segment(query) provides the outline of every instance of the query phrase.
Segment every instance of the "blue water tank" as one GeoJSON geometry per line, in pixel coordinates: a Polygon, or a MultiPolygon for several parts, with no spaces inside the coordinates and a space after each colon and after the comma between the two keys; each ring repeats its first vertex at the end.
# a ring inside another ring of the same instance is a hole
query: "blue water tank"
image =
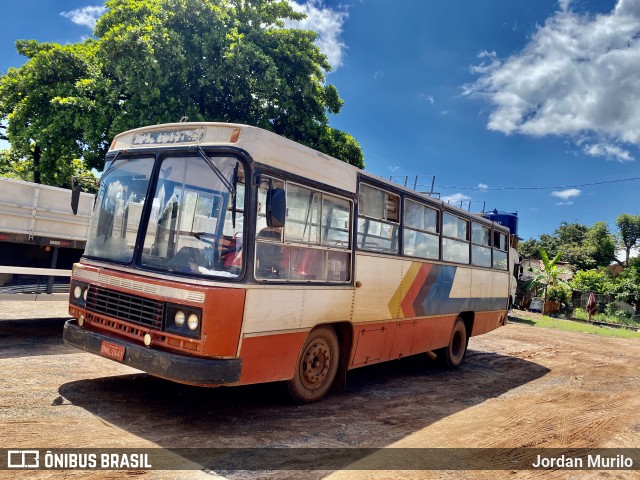
{"type": "Polygon", "coordinates": [[[518,236],[518,221],[517,212],[511,213],[507,212],[503,212],[496,210],[491,211],[493,212],[484,212],[482,216],[496,223],[507,227],[510,231],[511,235],[518,236]]]}

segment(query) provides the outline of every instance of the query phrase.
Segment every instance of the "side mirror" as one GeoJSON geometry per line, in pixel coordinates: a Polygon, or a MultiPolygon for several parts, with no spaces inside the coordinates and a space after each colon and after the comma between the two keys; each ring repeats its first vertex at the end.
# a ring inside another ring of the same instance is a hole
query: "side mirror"
{"type": "Polygon", "coordinates": [[[284,226],[286,213],[286,195],[284,189],[280,188],[270,188],[267,193],[266,204],[266,216],[267,226],[273,228],[280,228],[284,226]]]}
{"type": "Polygon", "coordinates": [[[80,184],[75,177],[72,181],[71,205],[71,208],[74,215],[77,215],[81,190],[80,184]]]}

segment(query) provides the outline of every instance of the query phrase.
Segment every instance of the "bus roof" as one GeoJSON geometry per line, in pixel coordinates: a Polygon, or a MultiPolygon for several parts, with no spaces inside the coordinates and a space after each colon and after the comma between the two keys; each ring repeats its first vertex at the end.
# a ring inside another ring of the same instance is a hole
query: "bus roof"
{"type": "Polygon", "coordinates": [[[261,163],[350,192],[355,193],[358,169],[344,162],[276,134],[260,128],[240,124],[204,123],[178,123],[149,126],[125,132],[116,136],[111,145],[110,151],[125,150],[133,150],[140,148],[178,146],[230,146],[240,148],[249,153],[254,161],[261,163]],[[303,161],[309,157],[322,159],[324,161],[303,161]]]}
{"type": "Polygon", "coordinates": [[[269,131],[256,127],[240,124],[213,122],[185,122],[149,126],[127,131],[117,135],[111,144],[109,151],[145,149],[150,147],[195,146],[229,146],[243,149],[250,154],[253,160],[351,193],[356,193],[358,173],[392,188],[421,198],[432,205],[441,207],[464,216],[470,216],[482,223],[492,225],[500,230],[505,228],[479,215],[468,212],[427,195],[415,191],[383,178],[363,171],[345,162],[317,151],[269,131]],[[322,159],[321,161],[304,161],[305,158],[322,159]]]}

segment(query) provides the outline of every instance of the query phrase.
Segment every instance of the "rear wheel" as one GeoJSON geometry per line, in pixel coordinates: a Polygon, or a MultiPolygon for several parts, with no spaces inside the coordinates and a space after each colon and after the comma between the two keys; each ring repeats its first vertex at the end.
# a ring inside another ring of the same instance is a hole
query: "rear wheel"
{"type": "Polygon", "coordinates": [[[450,369],[455,369],[461,364],[465,356],[468,343],[468,337],[465,323],[459,316],[454,323],[449,343],[449,345],[443,349],[441,357],[445,366],[450,369]]]}
{"type": "Polygon", "coordinates": [[[331,386],[336,376],[339,360],[339,345],[337,336],[333,328],[324,325],[311,331],[306,340],[297,363],[293,378],[286,383],[292,399],[299,404],[303,404],[315,402],[325,395],[331,386]]]}

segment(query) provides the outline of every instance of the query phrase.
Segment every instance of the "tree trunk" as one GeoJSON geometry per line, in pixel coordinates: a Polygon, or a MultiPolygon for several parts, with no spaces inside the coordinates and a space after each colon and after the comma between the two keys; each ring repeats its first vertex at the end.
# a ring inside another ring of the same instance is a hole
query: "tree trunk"
{"type": "Polygon", "coordinates": [[[41,152],[40,147],[36,144],[33,151],[33,159],[34,179],[34,183],[39,184],[41,183],[40,164],[41,156],[41,152]]]}

